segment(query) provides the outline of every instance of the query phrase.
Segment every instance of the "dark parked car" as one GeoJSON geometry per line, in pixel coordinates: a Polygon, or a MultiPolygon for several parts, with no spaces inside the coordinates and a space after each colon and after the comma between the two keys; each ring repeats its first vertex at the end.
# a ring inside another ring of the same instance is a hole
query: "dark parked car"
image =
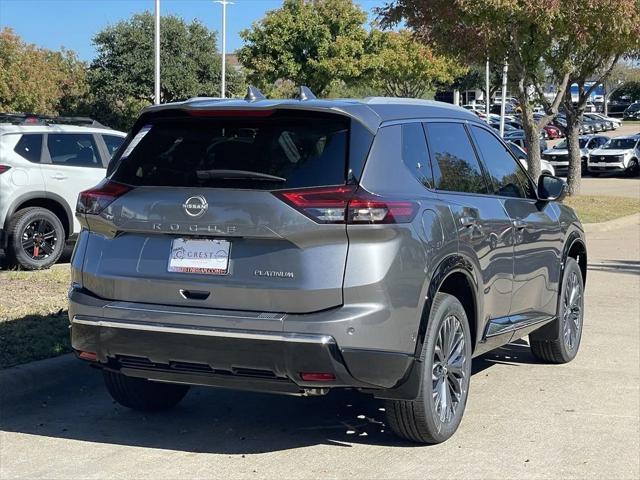
{"type": "Polygon", "coordinates": [[[640,102],[637,102],[630,105],[624,110],[623,114],[623,118],[628,120],[639,119],[640,119],[640,102]]]}
{"type": "Polygon", "coordinates": [[[192,384],[303,395],[322,395],[335,388],[354,388],[385,400],[388,425],[397,434],[414,442],[442,443],[456,431],[464,411],[470,386],[472,357],[529,334],[532,353],[543,362],[565,363],[576,357],[581,339],[587,254],[583,230],[574,212],[560,201],[567,185],[559,178],[546,175],[532,180],[495,132],[471,112],[442,103],[404,99],[316,100],[307,90],[300,100],[267,100],[252,89],[246,100],[197,100],[146,108],[116,155],[103,182],[80,195],[76,212],[83,226],[73,254],[69,312],[72,344],[79,357],[102,369],[107,388],[117,403],[138,410],[159,410],[177,405],[192,384]]]}

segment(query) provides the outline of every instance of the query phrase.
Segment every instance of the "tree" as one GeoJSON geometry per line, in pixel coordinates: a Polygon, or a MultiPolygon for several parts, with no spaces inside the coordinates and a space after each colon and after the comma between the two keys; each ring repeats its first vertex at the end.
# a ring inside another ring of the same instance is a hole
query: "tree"
{"type": "Polygon", "coordinates": [[[429,47],[417,41],[409,31],[405,30],[398,32],[381,32],[377,30],[372,30],[368,44],[374,44],[367,49],[371,51],[368,56],[365,78],[375,88],[381,89],[386,96],[420,98],[440,84],[451,84],[458,77],[464,74],[468,70],[454,59],[449,57],[435,55],[429,47]]]}
{"type": "MultiPolygon", "coordinates": [[[[146,12],[106,28],[97,34],[93,40],[98,54],[89,67],[89,80],[93,96],[92,109],[97,117],[121,128],[129,128],[140,108],[154,101],[154,62],[153,57],[154,19],[152,13],[146,12]]],[[[220,88],[220,56],[217,52],[215,34],[197,20],[187,23],[178,17],[170,15],[161,17],[161,102],[184,100],[194,96],[217,96],[220,88]]],[[[234,69],[227,69],[227,95],[232,96],[243,92],[242,78],[234,69]]]]}
{"type": "Polygon", "coordinates": [[[306,85],[317,95],[326,94],[334,83],[341,82],[348,83],[357,81],[364,68],[365,45],[368,35],[364,25],[368,15],[350,0],[318,0],[311,2],[303,0],[285,0],[281,8],[268,12],[265,17],[240,34],[245,43],[238,53],[240,62],[248,71],[248,80],[269,95],[274,84],[279,81],[290,82],[296,85],[306,85]]]}
{"type": "Polygon", "coordinates": [[[438,52],[457,56],[471,65],[487,58],[494,64],[508,62],[511,76],[515,81],[522,110],[523,125],[528,146],[528,170],[535,179],[540,173],[539,131],[555,117],[567,87],[568,73],[559,81],[558,92],[552,102],[544,102],[546,114],[538,120],[534,120],[529,90],[529,85],[538,83],[536,91],[542,91],[541,58],[553,45],[555,28],[562,15],[561,2],[525,0],[392,0],[389,4],[378,11],[383,20],[383,25],[390,26],[402,21],[426,42],[435,47],[438,52]]]}
{"type": "Polygon", "coordinates": [[[634,83],[638,92],[636,95],[631,95],[632,98],[640,98],[640,67],[632,65],[626,62],[619,61],[612,70],[610,74],[603,83],[604,89],[604,114],[608,116],[608,99],[617,98],[626,94],[629,89],[633,90],[634,83]]]}
{"type": "Polygon", "coordinates": [[[587,1],[565,0],[563,4],[563,23],[558,33],[554,49],[545,54],[546,63],[556,75],[569,71],[569,84],[578,84],[578,100],[574,102],[570,93],[565,94],[563,105],[567,121],[566,131],[569,156],[568,186],[570,194],[579,194],[581,179],[581,155],[579,145],[579,128],[587,102],[596,87],[606,81],[623,56],[640,53],[640,0],[591,0],[587,1]],[[596,80],[587,88],[586,82],[591,79],[596,80]]]}
{"type": "Polygon", "coordinates": [[[0,33],[0,111],[51,114],[68,113],[74,109],[85,95],[87,90],[86,77],[86,66],[77,57],[74,52],[67,50],[55,51],[39,48],[34,45],[25,43],[9,28],[4,28],[0,33]]]}

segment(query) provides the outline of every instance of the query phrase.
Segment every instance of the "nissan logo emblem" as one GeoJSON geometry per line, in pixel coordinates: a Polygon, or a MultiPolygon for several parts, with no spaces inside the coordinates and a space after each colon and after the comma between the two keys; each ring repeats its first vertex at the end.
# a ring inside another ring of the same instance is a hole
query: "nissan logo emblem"
{"type": "Polygon", "coordinates": [[[208,208],[208,204],[206,200],[203,196],[199,195],[197,196],[193,196],[187,199],[183,205],[182,205],[187,215],[194,217],[200,217],[206,212],[208,208]]]}

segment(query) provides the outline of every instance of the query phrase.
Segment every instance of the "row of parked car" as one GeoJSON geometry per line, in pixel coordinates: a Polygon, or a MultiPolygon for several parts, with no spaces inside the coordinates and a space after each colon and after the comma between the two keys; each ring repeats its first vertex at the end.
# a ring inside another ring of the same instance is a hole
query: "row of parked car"
{"type": "MultiPolygon", "coordinates": [[[[613,138],[601,135],[585,135],[579,137],[579,145],[582,163],[582,173],[597,176],[605,172],[622,172],[630,176],[640,176],[640,132],[634,135],[613,137],[613,138]]],[[[558,173],[566,172],[569,165],[569,158],[567,142],[563,140],[552,148],[543,151],[542,158],[550,163],[558,173]]]]}

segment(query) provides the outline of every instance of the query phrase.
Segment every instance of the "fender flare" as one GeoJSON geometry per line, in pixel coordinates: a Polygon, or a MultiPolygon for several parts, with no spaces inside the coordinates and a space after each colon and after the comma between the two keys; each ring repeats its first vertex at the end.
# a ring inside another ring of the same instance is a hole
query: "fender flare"
{"type": "Polygon", "coordinates": [[[6,229],[13,214],[17,211],[19,206],[25,202],[36,199],[42,199],[55,202],[64,210],[67,216],[66,222],[62,219],[60,219],[67,231],[69,238],[73,233],[73,221],[74,217],[70,207],[66,201],[61,197],[59,195],[41,190],[36,191],[32,191],[19,196],[11,203],[6,214],[4,228],[6,229]]]}
{"type": "Polygon", "coordinates": [[[472,288],[473,294],[473,305],[476,312],[475,325],[475,332],[480,331],[478,321],[480,317],[479,313],[478,302],[479,283],[476,277],[474,266],[472,262],[459,253],[445,257],[436,267],[431,276],[420,320],[416,342],[415,357],[419,358],[424,342],[433,300],[444,282],[452,273],[463,273],[467,278],[472,288]]]}

